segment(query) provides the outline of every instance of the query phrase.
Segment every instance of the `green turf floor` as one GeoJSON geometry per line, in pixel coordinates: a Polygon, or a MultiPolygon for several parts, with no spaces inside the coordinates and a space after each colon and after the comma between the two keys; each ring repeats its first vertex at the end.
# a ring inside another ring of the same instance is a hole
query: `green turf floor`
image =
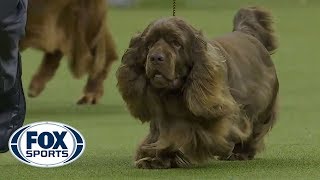
{"type": "MultiPolygon", "coordinates": [[[[17,179],[169,179],[307,179],[320,179],[320,121],[319,116],[320,98],[319,94],[320,90],[319,70],[320,64],[320,22],[320,6],[316,4],[306,7],[283,7],[271,6],[276,18],[277,28],[280,40],[280,47],[278,51],[273,57],[277,68],[281,86],[280,101],[280,115],[279,120],[267,139],[267,147],[266,151],[258,155],[257,159],[249,162],[212,162],[200,167],[189,169],[159,170],[141,170],[133,168],[133,157],[137,144],[147,132],[147,126],[141,124],[130,116],[126,110],[116,88],[115,71],[119,63],[114,64],[113,70],[105,84],[106,88],[105,95],[100,105],[79,107],[74,104],[80,96],[85,80],[74,80],[67,70],[65,61],[55,77],[49,84],[47,88],[39,98],[33,99],[28,99],[28,111],[26,123],[45,120],[58,121],[72,125],[82,132],[87,142],[87,147],[82,157],[75,162],[64,167],[49,169],[34,168],[23,164],[14,158],[9,153],[0,155],[0,180],[17,179]]],[[[153,19],[172,14],[169,10],[111,10],[109,18],[120,56],[124,52],[130,38],[136,31],[141,30],[153,19]]],[[[231,30],[232,18],[236,10],[234,7],[227,10],[218,9],[212,10],[179,10],[178,14],[205,32],[208,36],[212,37],[231,30]]],[[[41,59],[41,54],[35,51],[28,50],[23,54],[24,84],[26,88],[41,59]]]]}

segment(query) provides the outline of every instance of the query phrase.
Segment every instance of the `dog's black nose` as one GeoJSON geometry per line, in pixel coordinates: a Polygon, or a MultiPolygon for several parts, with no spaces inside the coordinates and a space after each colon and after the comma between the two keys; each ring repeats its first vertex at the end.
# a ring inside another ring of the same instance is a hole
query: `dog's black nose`
{"type": "Polygon", "coordinates": [[[150,60],[154,62],[161,62],[165,60],[165,56],[161,53],[154,53],[156,54],[152,54],[150,57],[150,60]]]}

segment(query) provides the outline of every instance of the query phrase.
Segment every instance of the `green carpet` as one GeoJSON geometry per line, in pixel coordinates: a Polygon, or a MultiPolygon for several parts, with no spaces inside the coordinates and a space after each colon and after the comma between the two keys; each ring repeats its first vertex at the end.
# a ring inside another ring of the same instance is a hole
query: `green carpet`
{"type": "MultiPolygon", "coordinates": [[[[141,170],[133,168],[133,156],[137,145],[147,131],[147,125],[143,125],[129,115],[116,88],[115,71],[119,63],[114,64],[113,70],[105,84],[106,88],[105,95],[101,103],[96,106],[76,106],[75,102],[80,97],[85,80],[73,80],[67,69],[65,60],[54,79],[48,84],[47,88],[39,98],[33,99],[28,99],[28,111],[26,123],[49,120],[63,122],[77,128],[85,137],[87,146],[83,156],[72,164],[62,167],[51,169],[34,168],[21,163],[9,153],[0,155],[0,180],[19,179],[215,179],[320,179],[320,123],[319,118],[320,96],[319,69],[320,65],[319,42],[320,22],[320,5],[316,3],[303,7],[295,6],[283,6],[270,5],[276,19],[276,24],[280,42],[280,48],[273,58],[277,67],[281,87],[280,98],[280,115],[279,120],[267,138],[267,149],[254,160],[246,162],[225,162],[213,161],[200,167],[189,169],[157,170],[141,170]]],[[[128,44],[129,39],[135,32],[144,28],[151,20],[171,14],[171,10],[165,9],[161,10],[151,9],[121,10],[111,9],[109,19],[116,42],[120,57],[128,44]]],[[[179,10],[177,14],[182,16],[197,27],[201,29],[210,37],[231,31],[232,19],[236,9],[232,7],[228,9],[200,10],[179,10]]],[[[28,50],[23,55],[24,85],[26,89],[31,77],[40,62],[41,56],[39,52],[28,50]]]]}

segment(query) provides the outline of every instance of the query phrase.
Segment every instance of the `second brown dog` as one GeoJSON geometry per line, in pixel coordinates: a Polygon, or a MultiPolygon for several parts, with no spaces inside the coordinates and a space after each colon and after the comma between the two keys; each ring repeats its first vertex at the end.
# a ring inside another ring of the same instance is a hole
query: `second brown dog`
{"type": "Polygon", "coordinates": [[[26,36],[21,43],[21,49],[34,48],[42,51],[45,53],[41,64],[37,71],[34,75],[30,84],[28,95],[31,97],[36,97],[43,91],[47,84],[53,77],[58,67],[63,56],[67,56],[70,71],[75,78],[79,78],[85,75],[88,75],[87,83],[84,89],[84,95],[79,99],[78,104],[96,104],[102,96],[104,92],[104,88],[103,83],[110,69],[112,64],[117,58],[117,56],[114,42],[106,21],[107,9],[106,0],[55,0],[51,1],[37,0],[29,0],[28,15],[28,19],[26,29],[26,36]]]}

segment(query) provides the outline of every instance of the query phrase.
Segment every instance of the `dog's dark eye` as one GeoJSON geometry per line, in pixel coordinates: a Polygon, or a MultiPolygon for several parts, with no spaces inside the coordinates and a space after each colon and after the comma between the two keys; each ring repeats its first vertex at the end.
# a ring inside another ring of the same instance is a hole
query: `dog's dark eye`
{"type": "Polygon", "coordinates": [[[153,42],[147,42],[146,45],[147,49],[151,49],[153,45],[153,42]]]}
{"type": "Polygon", "coordinates": [[[173,46],[179,49],[180,48],[182,47],[179,41],[175,40],[173,40],[172,43],[173,46]]]}

